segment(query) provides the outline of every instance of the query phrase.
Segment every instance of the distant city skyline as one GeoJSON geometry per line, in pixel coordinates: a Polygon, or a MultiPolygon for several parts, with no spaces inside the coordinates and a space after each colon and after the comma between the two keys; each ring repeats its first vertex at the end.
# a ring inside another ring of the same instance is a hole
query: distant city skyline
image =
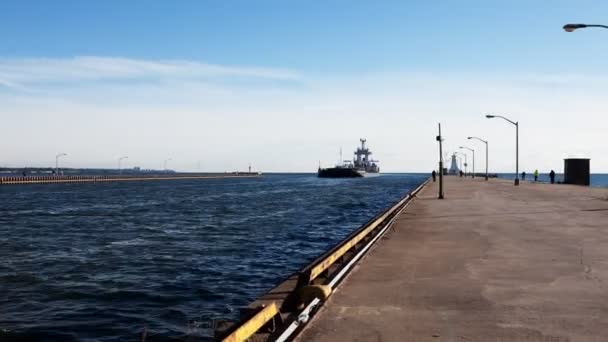
{"type": "Polygon", "coordinates": [[[564,157],[591,157],[591,172],[608,172],[608,154],[603,139],[608,122],[607,82],[608,30],[588,29],[566,34],[560,27],[569,22],[601,23],[608,4],[597,1],[515,1],[510,2],[456,1],[439,5],[421,1],[376,3],[326,2],[290,3],[275,1],[216,3],[192,1],[177,2],[107,1],[94,3],[17,1],[3,5],[0,56],[0,167],[52,167],[59,152],[69,154],[61,159],[61,166],[117,168],[118,157],[130,156],[121,162],[124,168],[161,169],[170,157],[169,168],[181,171],[223,171],[246,170],[250,163],[260,171],[314,172],[320,163],[326,167],[338,162],[340,147],[349,159],[361,138],[365,138],[384,172],[427,172],[437,166],[438,153],[435,138],[438,122],[442,123],[447,155],[464,146],[476,149],[476,171],[481,172],[484,162],[484,147],[480,142],[467,140],[467,135],[489,139],[490,172],[514,172],[514,128],[502,121],[485,119],[485,113],[501,114],[520,122],[520,171],[562,172],[564,157]]]}

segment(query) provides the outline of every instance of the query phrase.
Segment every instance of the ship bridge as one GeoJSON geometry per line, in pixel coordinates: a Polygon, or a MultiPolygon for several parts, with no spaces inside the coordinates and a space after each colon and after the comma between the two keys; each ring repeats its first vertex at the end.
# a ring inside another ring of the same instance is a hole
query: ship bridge
{"type": "Polygon", "coordinates": [[[365,145],[366,141],[367,140],[362,138],[360,139],[361,145],[354,153],[356,157],[354,162],[356,166],[363,166],[367,165],[369,161],[369,157],[372,153],[365,145]]]}

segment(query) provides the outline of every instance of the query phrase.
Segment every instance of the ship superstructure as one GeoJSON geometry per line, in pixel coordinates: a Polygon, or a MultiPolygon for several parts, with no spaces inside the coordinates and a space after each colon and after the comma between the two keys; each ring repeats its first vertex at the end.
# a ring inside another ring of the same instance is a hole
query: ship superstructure
{"type": "Polygon", "coordinates": [[[359,170],[362,170],[368,173],[379,173],[379,168],[376,163],[379,161],[371,160],[370,157],[372,153],[365,145],[367,139],[360,139],[361,145],[354,153],[355,156],[354,161],[354,167],[359,170]]]}
{"type": "Polygon", "coordinates": [[[323,168],[319,167],[318,172],[319,177],[337,178],[350,177],[362,177],[379,175],[380,171],[378,164],[379,161],[371,159],[372,152],[369,149],[365,144],[367,139],[360,138],[361,146],[356,149],[352,162],[348,160],[344,161],[332,168],[323,168]]]}

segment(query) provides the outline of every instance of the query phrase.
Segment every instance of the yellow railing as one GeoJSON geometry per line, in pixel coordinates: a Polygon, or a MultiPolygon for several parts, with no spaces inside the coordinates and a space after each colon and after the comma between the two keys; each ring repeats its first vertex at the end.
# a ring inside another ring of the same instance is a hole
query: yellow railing
{"type": "Polygon", "coordinates": [[[395,212],[403,203],[408,198],[406,198],[391,208],[378,218],[372,222],[364,229],[349,240],[345,242],[338,248],[315,266],[311,268],[309,276],[309,281],[315,280],[319,275],[334,264],[339,259],[358,243],[385,221],[385,219],[395,212]]]}
{"type": "Polygon", "coordinates": [[[278,307],[276,303],[272,302],[265,307],[251,318],[241,325],[229,335],[221,340],[224,342],[240,342],[245,341],[254,334],[266,324],[275,316],[279,313],[278,307]]]}
{"type": "MultiPolygon", "coordinates": [[[[300,273],[300,279],[298,287],[295,291],[309,284],[316,278],[335,263],[351,249],[376,229],[390,222],[390,219],[400,211],[428,182],[428,179],[404,198],[381,214],[377,216],[327,253],[303,269],[300,273]]],[[[272,302],[261,311],[251,318],[240,323],[240,326],[221,341],[225,342],[237,342],[245,341],[255,334],[275,316],[279,313],[278,307],[276,302],[272,302]]]]}

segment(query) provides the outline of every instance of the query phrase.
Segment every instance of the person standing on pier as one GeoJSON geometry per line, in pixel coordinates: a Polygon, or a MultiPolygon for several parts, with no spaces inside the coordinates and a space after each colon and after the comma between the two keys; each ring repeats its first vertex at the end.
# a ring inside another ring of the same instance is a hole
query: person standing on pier
{"type": "Polygon", "coordinates": [[[534,171],[534,181],[536,182],[538,179],[539,173],[537,169],[534,171]]]}
{"type": "Polygon", "coordinates": [[[554,170],[551,170],[549,174],[550,180],[552,185],[553,183],[554,185],[555,179],[555,174],[554,170]]]}
{"type": "Polygon", "coordinates": [[[524,170],[521,174],[521,179],[524,180],[525,180],[526,174],[526,173],[524,170]]]}
{"type": "Polygon", "coordinates": [[[432,171],[432,176],[433,182],[436,182],[436,178],[437,174],[435,170],[432,171]]]}

